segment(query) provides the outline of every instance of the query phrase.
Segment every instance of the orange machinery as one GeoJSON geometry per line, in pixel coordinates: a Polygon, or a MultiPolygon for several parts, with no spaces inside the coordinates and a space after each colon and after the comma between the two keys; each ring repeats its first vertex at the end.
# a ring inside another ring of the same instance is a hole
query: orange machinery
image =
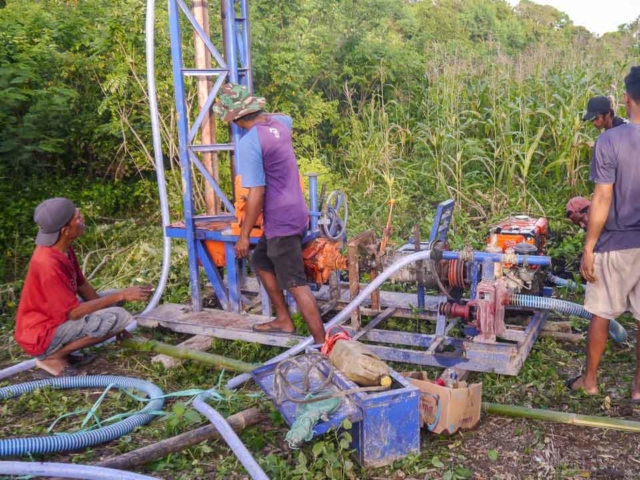
{"type": "Polygon", "coordinates": [[[538,218],[525,215],[514,215],[500,222],[494,227],[490,231],[487,237],[487,245],[495,245],[501,248],[504,253],[509,248],[515,249],[518,244],[526,243],[536,248],[535,254],[541,255],[545,253],[548,231],[548,222],[546,218],[542,217],[538,218]]]}
{"type": "MultiPolygon", "coordinates": [[[[303,259],[308,280],[318,284],[326,283],[332,271],[347,268],[347,258],[340,254],[340,242],[334,241],[321,237],[308,242],[303,249],[303,259]]],[[[236,215],[236,221],[231,224],[231,233],[239,236],[246,213],[246,206],[249,189],[242,187],[241,175],[237,175],[234,182],[236,199],[234,203],[236,215]]],[[[206,241],[205,245],[208,252],[217,267],[224,267],[226,263],[225,249],[224,242],[216,241],[206,241]]],[[[260,214],[254,227],[249,235],[254,238],[260,238],[263,233],[264,215],[260,214]]],[[[300,175],[300,187],[304,191],[304,179],[300,175]]]]}

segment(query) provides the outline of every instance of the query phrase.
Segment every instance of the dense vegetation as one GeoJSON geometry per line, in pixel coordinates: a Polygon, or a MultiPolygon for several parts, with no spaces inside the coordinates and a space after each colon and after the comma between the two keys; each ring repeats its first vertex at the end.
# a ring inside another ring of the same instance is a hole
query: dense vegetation
{"type": "MultiPolygon", "coordinates": [[[[619,97],[622,76],[638,50],[633,23],[598,40],[556,9],[523,0],[514,10],[504,0],[453,0],[402,2],[395,0],[295,0],[251,2],[255,89],[269,99],[270,108],[293,114],[297,128],[296,143],[302,169],[325,171],[327,183],[347,189],[355,216],[354,231],[364,219],[380,219],[390,197],[398,201],[398,228],[420,215],[427,225],[432,203],[451,195],[458,200],[460,218],[483,221],[509,209],[557,214],[566,192],[583,191],[588,152],[581,142],[597,133],[578,120],[588,95],[602,93],[619,97]],[[558,184],[563,191],[561,195],[549,195],[558,184]]],[[[144,203],[152,213],[155,209],[144,58],[144,4],[138,1],[10,0],[0,10],[0,172],[3,201],[0,275],[8,281],[21,278],[31,246],[33,205],[48,195],[67,194],[97,217],[124,217],[144,203]]],[[[177,159],[165,2],[158,2],[158,83],[166,164],[174,169],[177,159]]],[[[175,212],[179,214],[179,180],[170,176],[175,212]]],[[[211,4],[211,19],[218,17],[216,1],[211,4]]]]}
{"type": "MultiPolygon", "coordinates": [[[[621,26],[618,32],[596,38],[557,10],[524,0],[514,9],[501,0],[250,0],[255,90],[268,98],[270,110],[287,112],[295,118],[296,148],[303,171],[320,171],[329,188],[343,188],[349,195],[352,233],[369,226],[380,229],[385,220],[388,199],[396,199],[395,235],[404,237],[417,218],[426,233],[435,203],[452,196],[458,203],[453,240],[458,244],[480,240],[486,225],[509,212],[522,211],[550,216],[555,230],[572,230],[563,219],[567,196],[589,192],[587,177],[590,150],[586,145],[598,132],[579,120],[589,95],[608,94],[620,101],[623,75],[640,60],[639,22],[621,26]]],[[[134,281],[156,282],[160,268],[161,234],[151,144],[144,61],[144,2],[140,0],[0,0],[0,339],[11,346],[0,351],[0,365],[16,362],[21,353],[10,340],[13,316],[36,229],[31,218],[34,206],[48,196],[66,195],[82,207],[89,227],[79,246],[84,272],[99,287],[119,287],[134,281]]],[[[535,348],[518,380],[484,375],[486,398],[547,407],[566,401],[558,366],[577,368],[578,361],[551,340],[535,348]]],[[[273,478],[364,478],[351,462],[341,440],[326,439],[290,457],[269,450],[260,461],[273,478]]],[[[174,219],[180,218],[181,204],[166,2],[158,2],[156,64],[165,160],[174,219]]],[[[113,347],[108,358],[124,372],[152,379],[168,391],[215,383],[218,373],[195,363],[171,372],[144,364],[132,356],[117,357],[113,347]]],[[[209,466],[223,476],[239,469],[232,455],[218,455],[210,465],[211,449],[206,443],[182,455],[176,455],[147,466],[169,477],[198,478],[209,466]]],[[[445,478],[468,478],[471,474],[455,446],[441,439],[437,456],[407,459],[400,467],[416,475],[439,470],[445,478]]],[[[188,294],[184,244],[176,243],[166,301],[184,301],[188,294]]],[[[283,422],[273,415],[273,429],[254,428],[242,437],[254,452],[280,444],[283,422]]],[[[177,424],[185,428],[183,403],[173,404],[169,420],[137,433],[148,443],[173,434],[177,424]]],[[[273,351],[258,346],[217,341],[215,351],[251,361],[267,359],[273,351]]],[[[29,404],[53,418],[73,406],[66,397],[54,402],[44,393],[29,404]]],[[[263,401],[237,393],[221,406],[226,413],[263,401]]],[[[553,248],[569,256],[580,251],[581,236],[567,236],[553,248]]],[[[588,399],[564,407],[587,413],[600,412],[598,400],[588,399]]],[[[619,378],[618,364],[628,363],[634,352],[617,350],[610,378],[619,378]]],[[[214,36],[219,36],[217,1],[210,4],[214,36]]],[[[91,450],[74,458],[87,463],[102,453],[91,450]]],[[[191,32],[185,32],[185,58],[192,58],[191,32]]],[[[117,451],[132,449],[127,436],[113,448],[117,451]]],[[[201,192],[195,200],[203,207],[201,192]]]]}

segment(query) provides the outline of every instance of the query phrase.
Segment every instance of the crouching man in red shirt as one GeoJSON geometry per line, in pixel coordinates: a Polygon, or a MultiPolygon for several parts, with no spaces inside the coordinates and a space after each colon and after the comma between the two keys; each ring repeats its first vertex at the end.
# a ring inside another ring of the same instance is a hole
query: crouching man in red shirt
{"type": "Polygon", "coordinates": [[[39,227],[35,243],[37,245],[30,262],[16,317],[15,339],[26,353],[37,358],[38,367],[51,376],[75,375],[76,371],[71,364],[73,352],[102,342],[122,332],[132,320],[131,314],[116,304],[125,301],[143,301],[148,299],[153,290],[147,286],[133,287],[102,296],[101,297],[83,276],[72,246],[74,241],[85,233],[84,217],[71,201],[65,198],[53,198],[45,201],[36,208],[34,218],[39,227]]]}

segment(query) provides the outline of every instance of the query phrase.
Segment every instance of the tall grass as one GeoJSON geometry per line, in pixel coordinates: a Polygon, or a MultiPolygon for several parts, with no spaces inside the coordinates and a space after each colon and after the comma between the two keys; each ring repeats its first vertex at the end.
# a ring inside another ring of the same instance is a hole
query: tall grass
{"type": "Polygon", "coordinates": [[[569,195],[588,192],[587,178],[591,152],[586,143],[599,134],[590,124],[581,121],[588,97],[598,94],[611,95],[621,101],[621,92],[617,89],[630,65],[625,59],[602,61],[600,51],[586,57],[578,53],[553,51],[544,45],[519,58],[505,57],[498,52],[494,57],[434,53],[425,67],[425,82],[413,92],[399,92],[392,87],[394,101],[387,101],[380,96],[358,107],[348,100],[345,112],[349,117],[349,135],[335,152],[335,163],[347,173],[346,186],[357,204],[352,209],[360,226],[380,223],[385,219],[378,215],[385,198],[396,197],[398,209],[410,215],[401,215],[396,221],[404,226],[416,221],[414,213],[425,214],[432,205],[445,198],[454,198],[468,219],[485,222],[515,211],[559,217],[569,195]]]}

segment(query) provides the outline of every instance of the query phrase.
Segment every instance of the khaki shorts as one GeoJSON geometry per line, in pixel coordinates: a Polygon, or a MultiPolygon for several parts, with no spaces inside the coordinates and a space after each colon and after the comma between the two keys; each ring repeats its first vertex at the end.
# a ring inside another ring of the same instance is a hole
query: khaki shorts
{"type": "Polygon", "coordinates": [[[614,319],[628,311],[640,322],[640,248],[636,248],[595,254],[595,263],[594,267],[596,283],[587,283],[584,308],[592,314],[609,320],[614,319]]]}
{"type": "Polygon", "coordinates": [[[68,344],[86,337],[100,338],[113,336],[123,330],[134,319],[128,311],[121,307],[112,307],[100,310],[76,320],[69,320],[60,325],[56,330],[55,335],[45,353],[37,358],[42,360],[56,351],[68,344]]]}

